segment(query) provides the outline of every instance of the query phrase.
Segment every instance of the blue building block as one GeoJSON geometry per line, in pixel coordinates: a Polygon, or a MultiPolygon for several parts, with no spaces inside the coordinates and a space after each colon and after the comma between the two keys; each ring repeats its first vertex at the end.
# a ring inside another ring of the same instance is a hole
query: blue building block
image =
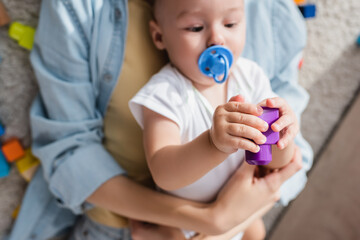
{"type": "Polygon", "coordinates": [[[5,131],[2,125],[0,123],[0,138],[3,134],[4,136],[5,131]]]}
{"type": "Polygon", "coordinates": [[[6,159],[2,152],[0,150],[0,178],[8,176],[10,171],[10,167],[6,160],[6,159]]]}
{"type": "Polygon", "coordinates": [[[358,47],[360,47],[360,33],[357,39],[357,43],[356,41],[358,47]]]}
{"type": "Polygon", "coordinates": [[[300,5],[299,8],[304,18],[311,18],[315,17],[316,13],[316,5],[314,4],[303,4],[305,5],[300,5]]]}

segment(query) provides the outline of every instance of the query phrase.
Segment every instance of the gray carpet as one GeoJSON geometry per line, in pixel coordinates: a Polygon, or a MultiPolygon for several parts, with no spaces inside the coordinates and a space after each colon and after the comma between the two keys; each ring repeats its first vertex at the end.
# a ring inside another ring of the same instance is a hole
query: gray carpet
{"type": "MultiPolygon", "coordinates": [[[[7,32],[7,26],[0,28],[0,56],[4,59],[0,65],[0,120],[2,124],[6,126],[6,134],[3,141],[10,137],[15,136],[19,138],[24,146],[28,147],[30,143],[30,135],[28,111],[31,102],[37,90],[33,73],[30,67],[28,56],[30,52],[19,47],[15,41],[9,39],[7,32]]],[[[8,230],[12,222],[11,214],[20,203],[26,183],[19,175],[16,168],[12,167],[9,177],[0,179],[0,239],[4,232],[8,230]]],[[[14,1],[8,0],[3,1],[13,21],[16,21],[36,28],[40,2],[39,0],[18,0],[14,1]]]]}
{"type": "MultiPolygon", "coordinates": [[[[317,18],[307,21],[308,33],[308,44],[304,56],[304,65],[300,75],[300,82],[309,91],[311,98],[308,108],[303,115],[302,130],[305,137],[312,145],[316,154],[320,152],[340,119],[359,86],[360,80],[360,48],[355,47],[355,40],[360,32],[360,0],[319,0],[314,1],[317,5],[318,13],[317,18]]],[[[37,89],[29,63],[27,50],[21,48],[12,40],[8,38],[6,27],[0,29],[0,56],[4,57],[0,67],[0,120],[6,127],[6,138],[13,136],[20,138],[24,146],[29,146],[30,142],[29,134],[28,113],[30,103],[36,93],[37,89]]],[[[9,177],[0,180],[0,236],[10,228],[12,222],[11,213],[21,201],[25,184],[14,167],[9,177]]],[[[12,19],[21,23],[36,27],[40,0],[3,0],[12,19]]],[[[268,227],[275,221],[279,211],[275,210],[273,214],[267,215],[268,227]]]]}

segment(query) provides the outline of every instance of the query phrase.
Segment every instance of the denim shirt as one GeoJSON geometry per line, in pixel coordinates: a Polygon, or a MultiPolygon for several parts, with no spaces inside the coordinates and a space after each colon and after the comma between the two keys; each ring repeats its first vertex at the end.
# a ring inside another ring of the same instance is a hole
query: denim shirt
{"type": "MultiPolygon", "coordinates": [[[[127,28],[127,0],[43,0],[35,42],[31,55],[31,60],[39,87],[39,93],[32,106],[30,113],[34,154],[40,159],[42,164],[27,189],[17,221],[9,238],[10,240],[47,239],[63,231],[74,223],[76,214],[81,214],[89,205],[84,202],[101,184],[118,174],[126,174],[102,145],[103,133],[103,119],[110,97],[118,78],[122,66],[127,28]]],[[[257,62],[269,77],[274,91],[289,102],[299,118],[308,103],[308,94],[298,83],[298,64],[301,58],[301,54],[306,42],[306,34],[304,20],[293,2],[288,0],[246,0],[247,31],[246,42],[243,56],[257,62]]],[[[299,133],[295,140],[302,151],[304,168],[286,182],[281,189],[282,195],[281,202],[285,205],[302,190],[306,182],[306,172],[312,165],[312,149],[299,133]]]]}

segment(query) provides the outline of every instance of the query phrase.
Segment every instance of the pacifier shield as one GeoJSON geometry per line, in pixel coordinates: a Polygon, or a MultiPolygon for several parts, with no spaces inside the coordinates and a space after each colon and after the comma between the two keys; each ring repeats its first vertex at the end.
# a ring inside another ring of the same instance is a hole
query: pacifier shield
{"type": "Polygon", "coordinates": [[[228,76],[228,72],[232,64],[233,60],[233,56],[231,52],[228,48],[219,45],[215,45],[210,47],[203,51],[199,58],[198,63],[199,68],[201,72],[205,75],[214,79],[218,83],[222,83],[226,80],[228,76]],[[219,81],[218,77],[223,75],[223,79],[219,81]]]}

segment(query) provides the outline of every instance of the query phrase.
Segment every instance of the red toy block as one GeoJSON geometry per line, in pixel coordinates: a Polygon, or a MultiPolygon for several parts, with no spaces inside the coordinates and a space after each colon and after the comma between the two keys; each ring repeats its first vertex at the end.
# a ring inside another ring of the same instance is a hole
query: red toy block
{"type": "Polygon", "coordinates": [[[303,65],[303,60],[302,58],[299,62],[298,67],[299,71],[302,67],[303,65]]]}
{"type": "Polygon", "coordinates": [[[8,162],[13,162],[23,156],[25,152],[20,143],[17,139],[13,139],[7,142],[1,147],[2,151],[8,162]]]}

